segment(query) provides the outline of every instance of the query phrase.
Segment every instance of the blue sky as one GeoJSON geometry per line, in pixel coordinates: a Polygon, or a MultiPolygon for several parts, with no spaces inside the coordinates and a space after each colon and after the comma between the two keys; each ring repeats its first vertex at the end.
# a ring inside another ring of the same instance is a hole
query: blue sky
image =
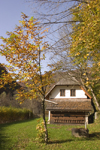
{"type": "MultiPolygon", "coordinates": [[[[29,6],[29,3],[26,3],[25,0],[0,0],[0,36],[6,37],[6,32],[9,31],[13,31],[15,27],[16,23],[18,26],[19,22],[19,21],[21,17],[21,12],[23,12],[27,15],[31,16],[32,15],[32,11],[29,6]]],[[[4,58],[0,56],[0,63],[4,63],[6,62],[4,58]]],[[[1,45],[1,40],[0,43],[1,45]]]]}
{"type": "Polygon", "coordinates": [[[14,30],[16,24],[18,24],[21,17],[19,16],[21,16],[21,12],[24,12],[25,14],[30,16],[31,14],[32,16],[32,10],[29,6],[29,3],[25,2],[25,0],[0,0],[0,34],[1,36],[5,36],[6,31],[10,31],[14,30]]]}
{"type": "MultiPolygon", "coordinates": [[[[0,36],[6,37],[6,32],[9,31],[9,32],[14,30],[15,29],[15,25],[18,25],[19,23],[20,18],[21,20],[21,12],[22,12],[29,16],[34,16],[32,8],[30,3],[26,2],[26,0],[0,0],[0,36]]],[[[7,63],[4,57],[2,56],[0,56],[0,63],[7,63]]],[[[45,70],[46,64],[47,63],[43,63],[43,64],[44,69],[42,70],[45,70]]],[[[1,40],[0,43],[1,45],[1,40]]]]}

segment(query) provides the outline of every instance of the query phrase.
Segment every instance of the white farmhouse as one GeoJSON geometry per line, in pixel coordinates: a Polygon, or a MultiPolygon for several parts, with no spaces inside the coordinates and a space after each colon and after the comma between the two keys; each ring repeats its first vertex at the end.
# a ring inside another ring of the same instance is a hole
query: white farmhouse
{"type": "Polygon", "coordinates": [[[69,78],[69,77],[66,79],[61,79],[58,83],[53,86],[51,90],[47,93],[46,98],[46,99],[50,101],[48,101],[46,106],[46,110],[48,110],[49,118],[49,120],[47,120],[51,123],[54,123],[59,124],[57,123],[70,124],[88,124],[88,118],[89,112],[93,110],[93,108],[91,103],[92,97],[88,94],[89,93],[82,88],[84,87],[81,87],[78,81],[74,78],[69,78]]]}

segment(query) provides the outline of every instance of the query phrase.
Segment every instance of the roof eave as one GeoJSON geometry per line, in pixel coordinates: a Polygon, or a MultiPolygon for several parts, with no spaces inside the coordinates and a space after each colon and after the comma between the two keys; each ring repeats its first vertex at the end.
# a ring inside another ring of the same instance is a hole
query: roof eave
{"type": "Polygon", "coordinates": [[[47,109],[45,110],[51,111],[55,111],[66,112],[64,111],[71,112],[91,112],[92,110],[93,109],[85,110],[77,110],[71,109],[73,110],[69,109],[47,109]]]}

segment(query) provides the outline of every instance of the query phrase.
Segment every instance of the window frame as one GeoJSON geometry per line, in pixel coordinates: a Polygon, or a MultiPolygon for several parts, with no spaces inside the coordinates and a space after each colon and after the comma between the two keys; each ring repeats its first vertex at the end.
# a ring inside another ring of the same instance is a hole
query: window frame
{"type": "Polygon", "coordinates": [[[60,89],[60,94],[61,98],[63,96],[65,96],[65,89],[60,89]]]}
{"type": "Polygon", "coordinates": [[[70,95],[71,97],[75,97],[76,95],[76,89],[70,89],[70,95]]]}

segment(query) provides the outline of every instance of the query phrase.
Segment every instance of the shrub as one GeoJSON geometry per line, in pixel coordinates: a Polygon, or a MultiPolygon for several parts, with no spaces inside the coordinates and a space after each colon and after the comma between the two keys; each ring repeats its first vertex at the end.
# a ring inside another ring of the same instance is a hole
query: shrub
{"type": "Polygon", "coordinates": [[[33,117],[33,113],[29,110],[24,108],[24,109],[9,107],[2,106],[4,107],[0,107],[0,123],[13,122],[14,121],[25,120],[33,117]]]}
{"type": "Polygon", "coordinates": [[[37,136],[36,140],[40,142],[44,142],[45,134],[44,124],[43,119],[39,119],[38,122],[37,126],[36,127],[37,132],[37,136]]]}

